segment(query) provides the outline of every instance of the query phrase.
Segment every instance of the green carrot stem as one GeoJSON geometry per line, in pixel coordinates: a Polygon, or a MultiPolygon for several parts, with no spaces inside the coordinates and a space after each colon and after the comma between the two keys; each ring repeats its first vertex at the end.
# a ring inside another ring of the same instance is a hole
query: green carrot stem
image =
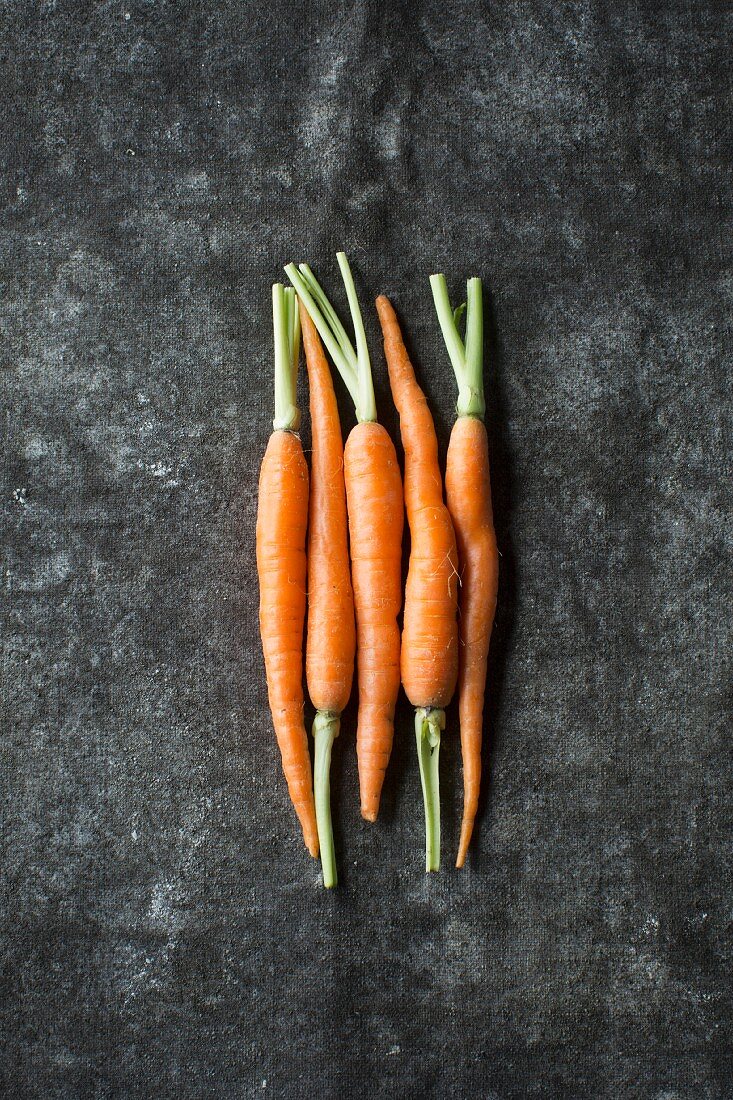
{"type": "Polygon", "coordinates": [[[356,349],[347,334],[334,309],[309,266],[302,263],[298,269],[292,262],[285,267],[285,271],[314,323],[354,403],[358,422],[373,422],[377,419],[370,360],[363,322],[353,279],[346,256],[343,252],[338,252],[337,257],[347,295],[355,335],[356,349]]]}
{"type": "Polygon", "coordinates": [[[300,325],[294,290],[278,283],[273,285],[272,290],[274,341],[275,413],[272,429],[297,431],[300,425],[300,412],[296,403],[296,393],[300,340],[300,325]]]}
{"type": "Polygon", "coordinates": [[[440,812],[439,789],[439,755],[441,730],[445,728],[445,712],[437,708],[417,708],[415,716],[415,728],[425,816],[426,852],[426,872],[439,870],[440,862],[440,812]]]}
{"type": "Polygon", "coordinates": [[[345,252],[337,252],[337,259],[346,291],[356,339],[357,369],[359,400],[357,415],[360,422],[377,420],[376,406],[368,347],[361,313],[353,279],[345,252]]]}
{"type": "Polygon", "coordinates": [[[330,766],[333,741],[338,736],[340,728],[340,717],[318,711],[313,722],[313,735],[315,743],[314,774],[314,790],[316,814],[324,887],[333,888],[338,882],[333,835],[330,802],[330,766]]]}
{"type": "Polygon", "coordinates": [[[459,416],[472,416],[483,419],[485,412],[483,377],[483,316],[481,279],[471,277],[467,282],[467,299],[465,345],[458,331],[461,307],[454,312],[451,306],[445,278],[441,273],[429,277],[437,314],[450,360],[458,383],[459,393],[456,409],[459,416]]]}
{"type": "Polygon", "coordinates": [[[356,375],[356,354],[346,331],[334,309],[317,280],[312,270],[308,264],[302,262],[299,266],[299,270],[309,289],[340,347],[347,355],[352,370],[356,375]]]}

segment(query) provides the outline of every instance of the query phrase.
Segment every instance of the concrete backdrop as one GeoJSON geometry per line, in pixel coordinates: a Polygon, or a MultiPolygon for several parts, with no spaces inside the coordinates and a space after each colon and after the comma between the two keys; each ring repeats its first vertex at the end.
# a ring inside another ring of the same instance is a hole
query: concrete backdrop
{"type": "Polygon", "coordinates": [[[692,1100],[733,1096],[731,881],[731,8],[719,3],[566,2],[289,4],[12,1],[1,3],[0,347],[3,454],[2,882],[1,892],[3,1094],[15,1098],[461,1097],[692,1100]],[[456,397],[426,278],[443,269],[457,297],[467,274],[481,275],[487,289],[487,394],[501,578],[487,713],[486,797],[468,869],[452,870],[462,799],[455,710],[443,749],[444,871],[428,879],[422,872],[422,809],[410,711],[403,698],[379,824],[359,820],[352,703],[334,757],[334,809],[342,886],[326,895],[297,835],[269,722],[258,634],[254,541],[257,472],[272,420],[270,286],[287,260],[307,258],[339,301],[336,248],[351,255],[368,327],[381,415],[397,439],[372,298],[387,291],[398,309],[445,448],[456,397]]]}

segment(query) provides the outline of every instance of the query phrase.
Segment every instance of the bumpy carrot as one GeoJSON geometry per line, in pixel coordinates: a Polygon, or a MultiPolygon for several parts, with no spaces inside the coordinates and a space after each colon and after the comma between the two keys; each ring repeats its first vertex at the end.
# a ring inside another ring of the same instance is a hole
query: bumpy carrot
{"type": "Polygon", "coordinates": [[[458,670],[457,583],[458,578],[456,542],[450,515],[444,502],[436,433],[426,398],[417,382],[393,308],[386,296],[380,296],[376,303],[382,331],[392,393],[399,415],[405,458],[404,496],[411,537],[411,548],[405,598],[401,652],[401,680],[410,701],[416,708],[416,734],[425,812],[426,836],[426,871],[438,870],[440,860],[440,813],[438,771],[440,732],[445,726],[445,708],[454,694],[458,670]]]}
{"type": "Polygon", "coordinates": [[[301,302],[300,317],[309,381],[312,442],[308,548],[308,611],[306,645],[306,676],[309,695],[317,710],[313,727],[315,746],[314,776],[315,800],[324,884],[328,888],[337,884],[337,875],[330,807],[330,761],[333,742],[340,729],[340,716],[349,699],[352,685],[356,644],[353,595],[349,563],[347,510],[344,477],[344,454],[338,410],[331,375],[316,328],[301,302]]]}
{"type": "Polygon", "coordinates": [[[277,283],[273,288],[273,310],[275,333],[275,420],[260,472],[256,539],[257,563],[260,588],[260,625],[272,718],[292,802],[300,821],[306,846],[315,858],[319,849],[308,742],[303,719],[302,650],[306,595],[306,557],[305,548],[308,513],[308,470],[297,431],[300,417],[295,401],[299,340],[299,326],[295,295],[277,283]]]}
{"type": "Polygon", "coordinates": [[[356,620],[359,699],[357,746],[362,817],[372,822],[377,818],[382,787],[393,740],[395,706],[400,684],[400,639],[397,618],[401,605],[401,549],[403,526],[403,499],[401,478],[394,446],[386,430],[378,424],[369,356],[361,314],[351,273],[344,253],[337,254],[355,331],[356,351],[328,299],[307,265],[288,265],[285,270],[316,327],[354,401],[358,424],[351,430],[343,452],[356,620]]]}
{"type": "Polygon", "coordinates": [[[464,865],[474,826],[480,790],[483,713],[489,646],[497,602],[498,578],[498,556],[492,510],[488,442],[483,419],[485,412],[483,377],[483,329],[481,281],[476,278],[468,279],[465,346],[457,330],[457,318],[451,308],[444,276],[433,275],[431,282],[438,317],[458,384],[457,419],[452,430],[446,465],[447,503],[455,526],[461,574],[460,628],[459,711],[464,774],[464,808],[456,867],[464,865]]]}

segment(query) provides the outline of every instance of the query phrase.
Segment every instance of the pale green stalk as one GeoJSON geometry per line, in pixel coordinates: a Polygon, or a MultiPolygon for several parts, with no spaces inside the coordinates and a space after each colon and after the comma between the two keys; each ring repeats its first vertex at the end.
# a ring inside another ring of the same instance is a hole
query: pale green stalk
{"type": "Polygon", "coordinates": [[[333,307],[309,266],[302,263],[298,269],[292,262],[285,267],[285,271],[314,323],[354,403],[358,422],[375,422],[377,418],[369,354],[363,322],[353,279],[347,259],[343,252],[338,252],[337,257],[346,291],[355,337],[356,349],[347,334],[333,307]]]}
{"type": "Polygon", "coordinates": [[[313,726],[313,735],[315,744],[314,767],[314,793],[318,834],[324,886],[328,888],[336,886],[338,882],[333,835],[330,802],[330,768],[332,745],[340,730],[340,717],[319,711],[315,715],[313,726]]]}
{"type": "Polygon", "coordinates": [[[416,708],[415,725],[417,747],[425,814],[426,852],[426,872],[439,870],[440,862],[440,811],[439,788],[439,755],[441,730],[445,728],[445,711],[437,708],[416,708]]]}
{"type": "Polygon", "coordinates": [[[274,339],[275,415],[272,429],[297,431],[300,425],[300,412],[296,403],[296,393],[300,340],[300,325],[295,292],[279,283],[272,286],[274,339]]]}
{"type": "Polygon", "coordinates": [[[483,320],[481,279],[471,277],[467,283],[467,296],[465,345],[457,329],[463,307],[453,310],[450,303],[445,277],[441,273],[430,276],[430,281],[437,314],[450,360],[457,380],[459,392],[456,409],[459,416],[473,416],[483,420],[485,413],[483,377],[483,320]]]}

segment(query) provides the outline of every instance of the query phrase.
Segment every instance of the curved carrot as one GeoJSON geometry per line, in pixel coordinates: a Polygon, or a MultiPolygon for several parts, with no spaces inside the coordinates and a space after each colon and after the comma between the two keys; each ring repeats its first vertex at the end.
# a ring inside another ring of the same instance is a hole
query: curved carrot
{"type": "Polygon", "coordinates": [[[309,266],[289,264],[285,269],[302,302],[311,317],[353,399],[358,422],[349,435],[344,450],[344,470],[347,500],[356,624],[359,703],[357,742],[362,817],[369,821],[376,821],[385,772],[393,743],[394,711],[400,683],[400,640],[397,618],[401,605],[401,550],[403,522],[402,484],[394,446],[386,430],[377,421],[368,348],[353,279],[344,253],[337,256],[346,290],[355,333],[356,351],[309,266]]]}
{"type": "Polygon", "coordinates": [[[303,720],[302,647],[306,594],[306,561],[305,546],[308,512],[308,471],[297,430],[300,418],[295,402],[299,328],[294,294],[277,283],[273,288],[273,311],[275,327],[275,395],[276,415],[260,473],[256,538],[257,562],[260,590],[259,618],[273,723],[292,802],[300,821],[306,846],[314,857],[318,855],[319,845],[307,737],[303,720]]]}
{"type": "Polygon", "coordinates": [[[330,809],[330,787],[329,774],[332,744],[340,729],[340,716],[349,699],[352,685],[356,644],[353,595],[349,562],[343,445],[337,405],[331,376],[316,328],[301,302],[300,317],[309,381],[312,442],[308,548],[308,613],[306,643],[306,676],[309,695],[317,710],[313,727],[315,746],[314,776],[316,809],[324,883],[326,887],[336,886],[337,876],[330,809]]]}
{"type": "Polygon", "coordinates": [[[418,385],[392,305],[384,295],[375,301],[382,329],[392,394],[398,411],[405,458],[404,496],[411,537],[411,549],[405,595],[401,656],[402,682],[410,702],[416,707],[416,733],[426,819],[426,871],[438,870],[440,854],[440,813],[438,779],[439,732],[446,726],[444,709],[452,698],[458,674],[457,571],[456,541],[450,515],[444,502],[436,433],[424,393],[418,385]]]}
{"type": "Polygon", "coordinates": [[[456,318],[451,309],[444,277],[434,274],[431,281],[438,316],[459,387],[458,416],[451,433],[446,466],[447,503],[454,523],[461,567],[459,709],[464,775],[464,808],[456,867],[464,865],[474,826],[480,789],[484,699],[489,647],[497,600],[498,580],[498,556],[492,511],[488,441],[483,419],[485,411],[482,350],[483,338],[481,280],[474,278],[468,281],[465,347],[457,331],[456,318]]]}

